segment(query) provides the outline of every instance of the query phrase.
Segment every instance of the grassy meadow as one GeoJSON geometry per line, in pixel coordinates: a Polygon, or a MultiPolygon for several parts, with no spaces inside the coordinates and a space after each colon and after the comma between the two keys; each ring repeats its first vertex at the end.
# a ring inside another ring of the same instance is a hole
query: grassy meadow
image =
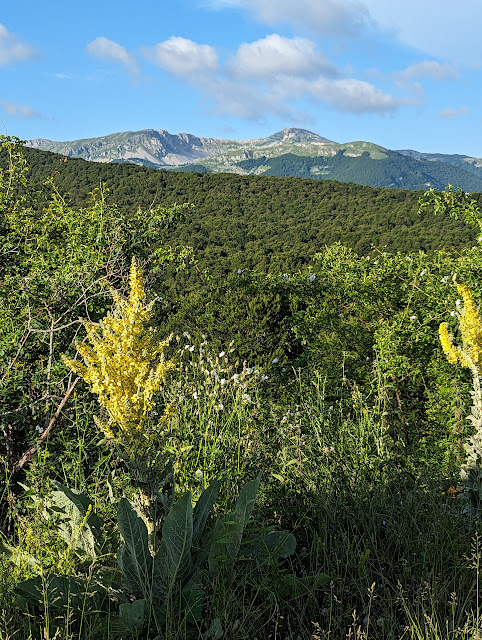
{"type": "Polygon", "coordinates": [[[390,253],[378,248],[362,256],[340,243],[322,247],[300,271],[285,273],[239,269],[226,279],[209,278],[188,246],[165,243],[187,212],[184,206],[122,212],[100,187],[83,208],[71,206],[52,183],[31,185],[23,150],[15,139],[1,138],[5,161],[0,172],[0,461],[0,640],[88,640],[93,639],[226,640],[475,640],[482,637],[481,593],[482,417],[479,368],[482,357],[482,254],[478,239],[482,218],[474,201],[458,191],[431,195],[430,205],[439,215],[458,215],[474,225],[474,246],[459,253],[390,253]],[[447,343],[439,339],[439,325],[447,322],[447,343]],[[183,299],[182,293],[183,277],[190,280],[190,293],[183,299]],[[200,278],[197,291],[192,285],[194,272],[200,278]]]}

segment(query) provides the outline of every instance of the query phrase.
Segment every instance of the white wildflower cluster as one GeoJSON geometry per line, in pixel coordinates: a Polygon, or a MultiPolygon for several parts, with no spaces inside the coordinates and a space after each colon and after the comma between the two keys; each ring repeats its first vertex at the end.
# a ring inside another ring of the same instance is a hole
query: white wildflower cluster
{"type": "Polygon", "coordinates": [[[301,418],[302,414],[298,405],[297,404],[295,410],[289,409],[286,412],[283,416],[280,422],[282,432],[286,427],[293,428],[297,421],[299,425],[299,419],[301,418]]]}
{"type": "Polygon", "coordinates": [[[252,396],[251,387],[259,381],[265,380],[269,377],[256,368],[247,366],[245,362],[241,369],[238,362],[231,363],[232,344],[220,351],[212,349],[205,338],[200,342],[193,340],[187,332],[181,337],[177,336],[176,339],[179,344],[179,350],[177,359],[179,362],[177,379],[172,381],[170,388],[165,394],[174,396],[177,403],[189,405],[194,400],[199,408],[217,413],[230,411],[235,406],[243,406],[252,404],[252,396]]]}

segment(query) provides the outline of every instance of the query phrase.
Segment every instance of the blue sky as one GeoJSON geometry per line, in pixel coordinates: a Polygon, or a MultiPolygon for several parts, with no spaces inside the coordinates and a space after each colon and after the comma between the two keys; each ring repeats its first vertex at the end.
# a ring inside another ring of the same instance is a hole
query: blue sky
{"type": "Polygon", "coordinates": [[[206,137],[241,139],[265,137],[285,127],[303,127],[337,142],[367,140],[392,149],[410,148],[429,152],[460,153],[482,158],[482,1],[476,0],[402,0],[196,0],[117,2],[85,0],[81,3],[25,1],[6,3],[0,13],[0,117],[8,134],[25,139],[40,137],[61,141],[99,136],[126,130],[165,129],[172,133],[185,132],[206,137]]]}

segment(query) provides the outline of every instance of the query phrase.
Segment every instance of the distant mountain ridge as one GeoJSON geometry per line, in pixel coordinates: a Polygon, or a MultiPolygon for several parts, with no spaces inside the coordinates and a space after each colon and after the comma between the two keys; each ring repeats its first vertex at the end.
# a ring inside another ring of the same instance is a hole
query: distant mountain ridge
{"type": "Polygon", "coordinates": [[[229,172],[244,175],[270,175],[339,180],[371,186],[412,189],[443,188],[449,183],[459,186],[464,190],[482,192],[482,159],[454,154],[424,153],[413,150],[392,151],[370,142],[362,141],[338,143],[307,130],[298,128],[286,128],[266,138],[238,141],[234,140],[198,137],[187,133],[170,134],[167,130],[148,129],[139,131],[116,133],[105,136],[64,142],[57,142],[40,138],[27,141],[26,146],[96,162],[132,163],[152,168],[184,171],[229,172]]]}
{"type": "MultiPolygon", "coordinates": [[[[27,141],[26,146],[98,162],[130,161],[136,164],[156,164],[161,168],[168,166],[173,167],[193,163],[202,159],[206,161],[209,169],[213,170],[217,167],[236,167],[236,162],[250,158],[265,155],[274,157],[288,153],[295,153],[301,156],[333,155],[341,149],[346,149],[347,154],[360,155],[365,150],[376,156],[385,150],[381,147],[368,142],[340,144],[304,129],[294,128],[286,128],[266,138],[236,141],[226,139],[204,138],[185,133],[172,134],[162,129],[158,130],[148,129],[139,131],[116,133],[101,137],[61,142],[57,142],[40,138],[27,141]]],[[[237,173],[243,173],[238,168],[237,173]]]]}

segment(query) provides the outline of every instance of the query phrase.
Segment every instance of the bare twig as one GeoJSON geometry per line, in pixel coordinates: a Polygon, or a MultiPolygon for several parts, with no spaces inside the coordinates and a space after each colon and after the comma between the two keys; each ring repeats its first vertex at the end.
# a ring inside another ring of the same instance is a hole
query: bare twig
{"type": "Polygon", "coordinates": [[[40,443],[44,441],[49,435],[55,422],[80,378],[78,376],[71,385],[60,403],[47,428],[42,433],[35,444],[30,447],[13,466],[12,471],[12,475],[14,475],[20,471],[27,462],[28,462],[40,443]]]}
{"type": "Polygon", "coordinates": [[[61,400],[61,396],[48,394],[26,405],[21,406],[15,409],[5,412],[0,413],[0,417],[3,417],[16,414],[26,410],[27,409],[31,409],[40,403],[49,400],[61,400]]]}

